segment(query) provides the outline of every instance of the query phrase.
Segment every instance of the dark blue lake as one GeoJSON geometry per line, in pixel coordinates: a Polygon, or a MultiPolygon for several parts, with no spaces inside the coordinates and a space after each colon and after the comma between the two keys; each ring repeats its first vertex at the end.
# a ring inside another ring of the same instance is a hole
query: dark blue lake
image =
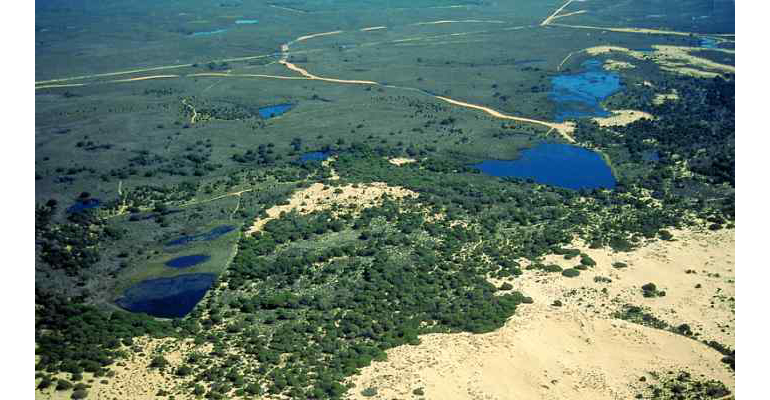
{"type": "Polygon", "coordinates": [[[611,170],[602,157],[596,152],[577,146],[554,143],[541,143],[535,147],[522,150],[518,159],[512,160],[488,160],[478,164],[471,165],[486,174],[499,177],[515,177],[525,179],[530,178],[539,183],[575,190],[584,189],[606,188],[611,189],[615,187],[616,182],[611,170]]]}
{"type": "Polygon", "coordinates": [[[100,206],[100,200],[95,198],[88,198],[88,199],[76,201],[76,203],[69,207],[65,210],[69,213],[77,213],[100,206]]]}
{"type": "Polygon", "coordinates": [[[214,228],[210,231],[194,235],[183,236],[170,242],[166,243],[167,246],[172,246],[183,245],[191,242],[202,241],[207,241],[216,239],[236,229],[235,227],[230,225],[223,225],[214,228]]]}
{"type": "Polygon", "coordinates": [[[591,117],[605,117],[611,114],[600,106],[600,102],[622,89],[619,74],[602,70],[602,62],[592,59],[581,64],[585,72],[555,76],[551,80],[553,88],[548,97],[556,103],[556,120],[561,122],[568,118],[591,117]]]}
{"type": "Polygon", "coordinates": [[[203,297],[216,278],[216,274],[187,274],[169,278],[162,278],[145,280],[129,288],[124,292],[124,296],[116,300],[116,304],[122,308],[132,312],[145,313],[156,317],[169,318],[179,318],[188,314],[203,297]]]}
{"type": "Polygon", "coordinates": [[[323,161],[327,159],[330,155],[331,153],[327,152],[318,151],[314,152],[311,152],[305,153],[301,155],[299,160],[300,162],[313,161],[323,161]]]}
{"type": "Polygon", "coordinates": [[[210,259],[210,256],[201,254],[191,255],[178,257],[170,260],[165,263],[165,265],[174,268],[187,268],[201,263],[206,261],[210,259]]]}
{"type": "Polygon", "coordinates": [[[287,104],[281,104],[259,108],[258,111],[261,117],[266,119],[278,116],[290,110],[294,105],[286,103],[287,104]]]}

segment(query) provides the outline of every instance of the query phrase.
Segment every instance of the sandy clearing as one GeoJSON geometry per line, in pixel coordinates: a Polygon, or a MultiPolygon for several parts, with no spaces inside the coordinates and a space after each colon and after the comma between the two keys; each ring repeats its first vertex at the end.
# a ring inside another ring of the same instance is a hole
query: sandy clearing
{"type": "MultiPolygon", "coordinates": [[[[156,395],[160,389],[173,393],[177,399],[194,399],[188,388],[181,388],[184,383],[189,382],[192,378],[182,378],[172,375],[175,368],[183,364],[186,356],[195,351],[208,354],[212,349],[211,343],[197,346],[191,340],[179,341],[173,338],[159,339],[153,339],[145,336],[134,339],[134,346],[141,349],[141,353],[126,348],[129,355],[128,359],[120,360],[107,368],[116,374],[112,377],[94,377],[89,373],[83,373],[83,382],[91,386],[88,390],[88,399],[101,400],[126,399],[139,400],[157,399],[156,395]],[[152,359],[155,354],[161,354],[169,363],[168,374],[155,369],[148,368],[152,359]],[[95,381],[89,383],[90,378],[95,381]],[[107,383],[101,383],[105,379],[107,383]]],[[[35,399],[42,400],[69,400],[73,390],[56,391],[53,386],[43,391],[35,390],[35,399]]],[[[60,373],[60,377],[70,380],[70,373],[60,373]]],[[[35,382],[36,386],[40,380],[36,378],[35,382]]]]}
{"type": "MultiPolygon", "coordinates": [[[[692,52],[702,51],[702,48],[681,46],[659,45],[652,45],[653,52],[646,54],[645,53],[618,46],[598,46],[587,48],[583,50],[590,55],[598,55],[607,53],[618,52],[640,60],[650,60],[655,62],[661,66],[661,69],[680,74],[701,77],[713,77],[722,74],[731,73],[735,73],[735,67],[730,65],[717,63],[711,60],[690,54],[692,52]]],[[[730,53],[735,53],[731,50],[717,49],[715,50],[730,53]]]]}
{"type": "Polygon", "coordinates": [[[395,165],[400,166],[405,164],[412,163],[417,161],[416,159],[410,158],[396,157],[398,158],[394,158],[388,159],[388,162],[395,165]]]}
{"type": "Polygon", "coordinates": [[[359,209],[377,205],[385,195],[393,198],[418,197],[418,193],[401,187],[391,186],[381,182],[375,182],[367,184],[350,184],[343,186],[328,186],[321,183],[316,183],[305,189],[296,192],[288,199],[289,203],[272,207],[266,211],[268,217],[256,220],[246,234],[250,234],[258,231],[269,221],[280,217],[281,213],[287,213],[297,210],[301,215],[316,211],[329,209],[336,205],[341,206],[353,206],[359,209]]]}
{"type": "Polygon", "coordinates": [[[674,101],[675,101],[679,99],[678,91],[677,93],[676,89],[672,89],[672,93],[660,93],[656,94],[653,100],[653,104],[660,105],[669,100],[674,101]]]}
{"type": "Polygon", "coordinates": [[[606,59],[602,67],[606,70],[614,70],[612,71],[627,69],[632,69],[636,66],[630,63],[622,61],[606,59]]]}
{"type": "Polygon", "coordinates": [[[653,119],[654,117],[650,114],[642,111],[634,110],[625,110],[612,110],[613,115],[608,117],[595,117],[591,119],[598,123],[600,127],[615,126],[624,126],[640,119],[653,119]]]}
{"type": "MultiPolygon", "coordinates": [[[[632,399],[640,376],[646,376],[649,382],[655,382],[647,372],[687,369],[696,376],[701,374],[721,381],[734,391],[734,374],[720,362],[722,355],[695,340],[671,333],[611,318],[611,313],[627,302],[649,307],[654,315],[671,323],[686,322],[704,337],[734,346],[734,316],[727,306],[720,304],[710,307],[711,297],[717,292],[734,297],[734,229],[712,233],[673,231],[676,242],[657,241],[631,253],[614,254],[610,251],[580,248],[599,264],[575,279],[528,269],[517,279],[491,281],[498,285],[505,281],[535,300],[534,304],[521,306],[503,328],[487,334],[431,334],[421,336],[422,343],[417,346],[401,346],[387,351],[388,361],[374,363],[350,379],[357,385],[347,393],[351,399],[364,399],[360,392],[367,387],[376,387],[379,394],[372,399],[409,398],[414,389],[423,388],[426,399],[632,399]],[[639,286],[651,281],[667,291],[667,297],[644,299],[639,286]],[[600,275],[612,278],[612,283],[596,283],[593,278],[600,275]],[[625,261],[629,267],[615,270],[610,264],[615,261],[625,261]],[[733,325],[724,333],[718,324],[725,322],[733,325]],[[708,277],[703,271],[720,274],[721,278],[708,277]],[[563,301],[563,307],[550,306],[554,300],[563,301]],[[687,268],[698,270],[697,274],[684,273],[687,268]],[[702,289],[695,289],[695,283],[701,283],[702,289]]],[[[578,262],[553,255],[543,261],[569,267],[578,262]]]]}

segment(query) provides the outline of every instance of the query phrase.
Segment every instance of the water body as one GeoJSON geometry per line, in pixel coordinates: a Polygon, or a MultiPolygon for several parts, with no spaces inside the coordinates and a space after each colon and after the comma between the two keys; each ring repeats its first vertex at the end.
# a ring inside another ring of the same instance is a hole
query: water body
{"type": "Polygon", "coordinates": [[[184,236],[169,242],[165,244],[168,246],[174,246],[183,245],[191,242],[202,241],[208,241],[216,239],[236,229],[235,227],[230,225],[223,225],[214,228],[210,231],[195,235],[184,236]]]}
{"type": "Polygon", "coordinates": [[[165,263],[165,265],[174,268],[186,268],[205,262],[211,258],[209,255],[197,254],[195,255],[191,255],[178,257],[170,260],[165,263]]]}
{"type": "Polygon", "coordinates": [[[592,117],[605,117],[611,114],[600,106],[600,102],[622,89],[620,78],[616,73],[603,70],[601,62],[591,58],[580,65],[587,71],[575,74],[567,74],[556,76],[551,79],[553,88],[548,97],[556,103],[556,121],[561,122],[569,118],[592,117]]]}
{"type": "Polygon", "coordinates": [[[520,158],[513,160],[489,160],[471,166],[477,168],[486,174],[499,177],[515,177],[525,179],[532,179],[538,183],[575,190],[603,188],[611,189],[615,187],[616,182],[611,170],[605,161],[598,153],[578,146],[554,143],[542,143],[533,148],[522,150],[520,158]]]}
{"type": "Polygon", "coordinates": [[[235,24],[255,24],[259,22],[256,20],[237,20],[236,19],[235,24]]]}
{"type": "Polygon", "coordinates": [[[322,161],[326,160],[330,156],[330,152],[317,151],[315,152],[311,152],[305,153],[301,155],[299,160],[300,162],[315,161],[322,161]]]}
{"type": "Polygon", "coordinates": [[[217,29],[219,30],[209,31],[195,32],[190,34],[189,36],[193,37],[204,36],[208,36],[223,33],[227,31],[229,29],[217,29]]]}
{"type": "Polygon", "coordinates": [[[100,200],[95,198],[87,198],[89,199],[80,200],[76,201],[76,203],[69,207],[65,210],[69,213],[79,213],[89,209],[95,208],[100,206],[100,200]]]}
{"type": "Polygon", "coordinates": [[[203,297],[216,278],[215,274],[202,273],[200,274],[187,274],[169,278],[161,278],[142,281],[126,290],[123,297],[116,300],[116,304],[122,308],[132,312],[145,313],[156,317],[169,318],[179,318],[188,314],[203,297]]]}
{"type": "Polygon", "coordinates": [[[704,37],[705,38],[701,38],[699,43],[699,47],[706,48],[710,49],[719,48],[718,43],[718,41],[712,38],[704,37]]]}
{"type": "Polygon", "coordinates": [[[280,115],[290,110],[295,105],[291,104],[286,103],[264,107],[258,109],[259,114],[262,118],[267,119],[275,117],[280,115]]]}

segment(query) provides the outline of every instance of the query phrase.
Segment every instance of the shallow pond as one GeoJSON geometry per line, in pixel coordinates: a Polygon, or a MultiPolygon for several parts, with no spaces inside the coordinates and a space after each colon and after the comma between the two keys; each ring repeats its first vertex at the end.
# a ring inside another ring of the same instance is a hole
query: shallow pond
{"type": "Polygon", "coordinates": [[[208,260],[211,258],[210,256],[201,254],[197,254],[195,255],[191,255],[178,257],[165,262],[165,265],[174,268],[187,268],[199,264],[208,260]]]}
{"type": "Polygon", "coordinates": [[[132,312],[145,313],[156,317],[169,318],[179,318],[188,314],[203,297],[216,278],[216,274],[187,274],[169,278],[159,278],[142,281],[126,290],[123,297],[116,300],[116,304],[122,308],[132,312]]]}
{"type": "Polygon", "coordinates": [[[302,154],[299,159],[300,162],[313,161],[323,161],[327,159],[330,155],[330,152],[317,151],[315,152],[310,152],[302,154]]]}
{"type": "Polygon", "coordinates": [[[183,236],[170,242],[166,243],[167,246],[172,246],[183,245],[191,242],[202,241],[208,241],[216,239],[236,229],[235,227],[230,225],[222,225],[212,229],[211,231],[198,234],[194,235],[183,236]]]}
{"type": "Polygon", "coordinates": [[[90,209],[95,208],[100,206],[100,200],[95,198],[87,198],[89,199],[79,200],[74,204],[72,206],[68,207],[66,211],[69,213],[78,213],[90,209]]]}
{"type": "Polygon", "coordinates": [[[717,40],[712,38],[704,37],[705,38],[701,38],[699,43],[699,47],[712,49],[717,48],[719,48],[717,40]]]}
{"type": "Polygon", "coordinates": [[[294,105],[286,103],[285,104],[281,104],[264,107],[257,109],[261,117],[266,119],[275,117],[280,115],[290,110],[294,105]]]}
{"type": "Polygon", "coordinates": [[[585,71],[577,74],[568,74],[555,76],[551,80],[553,88],[548,97],[556,103],[556,120],[561,122],[568,118],[591,117],[605,117],[611,114],[600,106],[600,102],[622,89],[619,75],[613,72],[603,71],[601,61],[590,59],[581,64],[585,71]]]}
{"type": "Polygon", "coordinates": [[[609,166],[598,153],[578,146],[554,143],[542,143],[532,148],[522,150],[518,159],[512,160],[488,160],[478,164],[471,165],[486,174],[501,177],[515,177],[525,179],[533,179],[535,182],[574,190],[602,188],[614,189],[616,181],[609,166]]]}

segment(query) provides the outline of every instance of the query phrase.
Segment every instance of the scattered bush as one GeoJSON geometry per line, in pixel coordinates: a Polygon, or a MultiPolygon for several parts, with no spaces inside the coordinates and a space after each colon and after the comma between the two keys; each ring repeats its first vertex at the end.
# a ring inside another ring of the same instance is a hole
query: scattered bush
{"type": "Polygon", "coordinates": [[[580,275],[580,271],[576,269],[570,268],[562,271],[562,275],[566,277],[576,277],[580,275]]]}

